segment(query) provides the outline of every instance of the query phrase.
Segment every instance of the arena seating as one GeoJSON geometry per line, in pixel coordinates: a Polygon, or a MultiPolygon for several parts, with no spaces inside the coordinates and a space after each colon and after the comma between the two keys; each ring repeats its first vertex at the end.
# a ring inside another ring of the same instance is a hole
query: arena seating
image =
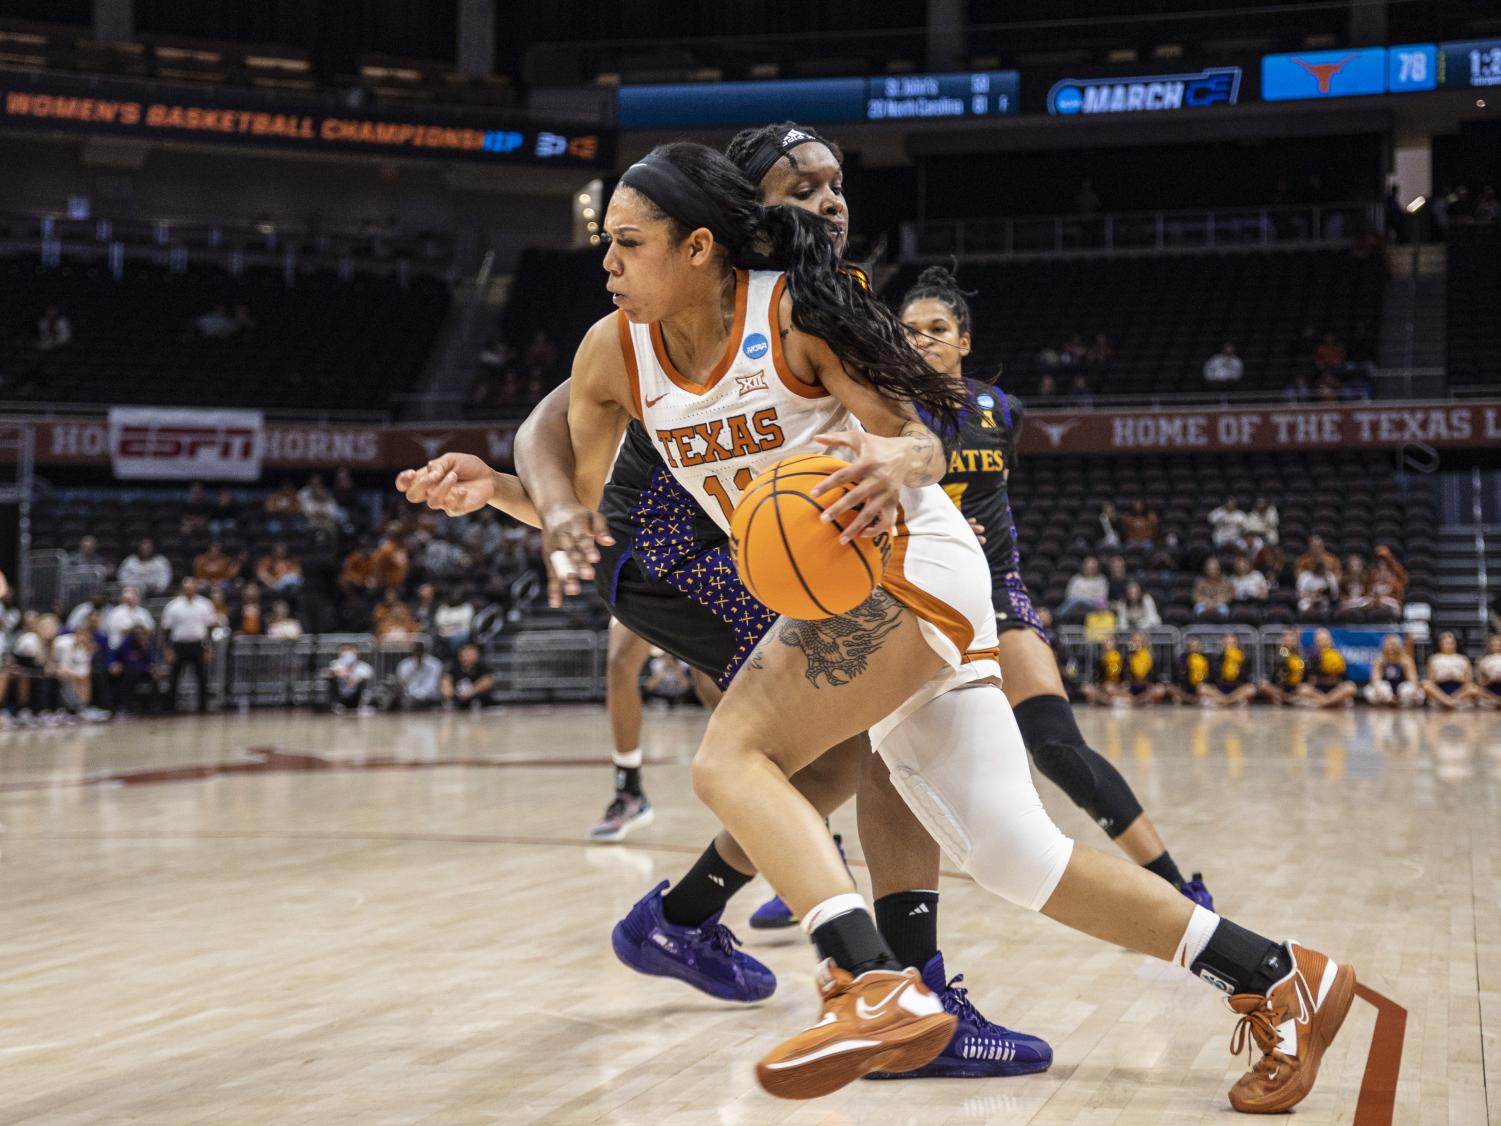
{"type": "Polygon", "coordinates": [[[1498,380],[1497,356],[1501,356],[1501,317],[1496,313],[1501,307],[1501,228],[1456,224],[1451,230],[1447,250],[1447,366],[1450,384],[1455,387],[1495,387],[1498,380]]]}
{"type": "MultiPolygon", "coordinates": [[[[978,293],[970,299],[975,318],[975,359],[982,366],[1003,365],[1011,389],[1027,393],[1036,386],[1036,354],[1045,347],[1057,348],[1071,334],[1105,333],[1118,355],[1103,373],[1090,373],[1095,395],[1155,394],[1211,390],[1202,378],[1203,363],[1227,341],[1235,342],[1246,371],[1235,391],[1282,389],[1310,370],[1310,359],[1289,349],[1305,326],[1335,333],[1348,343],[1375,337],[1380,318],[1383,270],[1379,257],[1359,258],[1341,250],[1298,252],[1238,253],[965,263],[959,273],[961,285],[978,293]]],[[[882,290],[894,302],[917,277],[921,266],[907,265],[882,290]]]]}
{"type": "Polygon", "coordinates": [[[1322,534],[1329,549],[1342,556],[1355,551],[1369,560],[1376,544],[1386,543],[1409,572],[1408,602],[1431,601],[1437,567],[1435,501],[1428,479],[1397,478],[1385,453],[1277,452],[1272,454],[1221,456],[1169,455],[1133,457],[1032,457],[1022,461],[1010,481],[1013,509],[1018,523],[1024,577],[1040,605],[1058,606],[1068,581],[1085,555],[1098,555],[1099,514],[1104,501],[1123,509],[1137,495],[1159,514],[1161,536],[1177,536],[1176,570],[1145,570],[1147,560],[1127,558],[1168,624],[1186,624],[1190,617],[1192,585],[1202,561],[1213,553],[1207,514],[1233,493],[1246,508],[1256,496],[1265,496],[1279,507],[1281,542],[1287,561],[1269,605],[1269,617],[1293,620],[1292,565],[1312,533],[1322,534]]]}
{"type": "Polygon", "coordinates": [[[389,394],[409,390],[425,364],[448,308],[449,294],[442,281],[414,275],[405,289],[396,279],[355,276],[345,280],[329,270],[298,274],[294,286],[287,286],[280,271],[254,267],[238,277],[213,267],[192,263],[181,273],[130,262],[119,280],[103,266],[65,262],[52,269],[41,269],[33,257],[0,258],[0,298],[13,329],[0,348],[5,397],[71,402],[193,405],[208,402],[269,408],[385,411],[389,394]],[[244,304],[256,323],[251,331],[230,340],[203,339],[193,320],[218,304],[244,304]],[[71,321],[73,340],[68,346],[41,353],[34,348],[36,320],[53,304],[71,321]]]}

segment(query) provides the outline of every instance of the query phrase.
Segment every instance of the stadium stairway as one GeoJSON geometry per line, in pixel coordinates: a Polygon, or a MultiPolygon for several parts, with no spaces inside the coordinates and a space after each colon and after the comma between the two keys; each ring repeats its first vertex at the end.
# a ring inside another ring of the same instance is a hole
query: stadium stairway
{"type": "Polygon", "coordinates": [[[1471,633],[1482,632],[1484,607],[1491,591],[1501,584],[1501,525],[1482,525],[1484,544],[1484,570],[1488,578],[1485,591],[1481,583],[1481,551],[1474,526],[1446,525],[1437,532],[1439,557],[1434,582],[1434,598],[1432,608],[1433,630],[1449,629],[1471,633]]]}

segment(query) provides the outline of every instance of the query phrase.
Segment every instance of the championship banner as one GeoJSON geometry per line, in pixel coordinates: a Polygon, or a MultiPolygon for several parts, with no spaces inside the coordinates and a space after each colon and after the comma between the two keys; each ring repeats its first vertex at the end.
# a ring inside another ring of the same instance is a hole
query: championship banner
{"type": "Polygon", "coordinates": [[[1369,449],[1427,445],[1437,448],[1493,447],[1501,443],[1501,401],[1482,401],[1409,404],[1364,402],[1334,405],[1268,405],[1231,409],[1197,409],[1056,411],[1037,409],[1030,412],[1021,436],[1019,454],[1122,454],[1127,453],[1268,451],[1290,449],[1369,449]]]}
{"type": "Polygon", "coordinates": [[[222,480],[255,481],[260,478],[264,444],[263,417],[260,411],[141,408],[112,408],[108,420],[108,446],[115,477],[124,480],[222,480]]]}
{"type": "Polygon", "coordinates": [[[16,72],[0,72],[0,126],[165,140],[261,145],[300,150],[584,167],[609,167],[614,159],[614,135],[596,128],[555,125],[545,129],[510,115],[441,107],[344,110],[305,98],[149,82],[16,72]]]}

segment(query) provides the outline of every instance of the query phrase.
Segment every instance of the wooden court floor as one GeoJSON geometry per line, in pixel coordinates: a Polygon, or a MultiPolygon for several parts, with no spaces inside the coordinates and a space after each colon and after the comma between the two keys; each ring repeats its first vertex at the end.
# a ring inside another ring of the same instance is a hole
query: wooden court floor
{"type": "MultiPolygon", "coordinates": [[[[782,983],[772,999],[748,1010],[712,1000],[676,983],[636,976],[614,962],[607,941],[611,925],[656,879],[675,877],[708,840],[714,825],[690,795],[684,763],[702,728],[701,712],[647,713],[648,785],[658,820],[620,846],[586,846],[581,836],[609,795],[604,713],[583,707],[405,718],[275,714],[143,721],[89,729],[0,735],[0,1124],[98,1124],[717,1123],[1190,1123],[1234,1121],[1224,1093],[1245,1065],[1227,1051],[1234,1021],[1217,995],[1180,971],[1084,938],[991,898],[961,877],[945,879],[939,930],[949,965],[992,1019],[1047,1037],[1056,1051],[1051,1072],[1013,1080],[859,1083],[815,1104],[776,1102],[754,1085],[752,1059],[815,1016],[810,951],[798,938],[750,932],[743,921],[767,891],[758,880],[731,907],[728,920],[782,983]]],[[[1143,714],[1081,712],[1087,735],[1131,778],[1184,869],[1202,869],[1222,911],[1255,928],[1307,942],[1353,963],[1380,1007],[1358,1000],[1295,1123],[1501,1124],[1501,717],[1254,711],[1240,716],[1182,710],[1143,714]]],[[[1064,829],[1093,844],[1104,838],[1046,783],[1043,794],[1064,829]]],[[[834,821],[854,842],[850,810],[834,821]]]]}

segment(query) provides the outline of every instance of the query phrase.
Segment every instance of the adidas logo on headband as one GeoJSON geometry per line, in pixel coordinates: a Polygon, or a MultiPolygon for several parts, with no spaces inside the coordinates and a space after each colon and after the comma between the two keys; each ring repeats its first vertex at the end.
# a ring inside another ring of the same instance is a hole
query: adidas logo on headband
{"type": "Polygon", "coordinates": [[[795,128],[788,131],[783,137],[779,146],[784,150],[805,142],[812,141],[813,137],[810,134],[795,128]]]}

